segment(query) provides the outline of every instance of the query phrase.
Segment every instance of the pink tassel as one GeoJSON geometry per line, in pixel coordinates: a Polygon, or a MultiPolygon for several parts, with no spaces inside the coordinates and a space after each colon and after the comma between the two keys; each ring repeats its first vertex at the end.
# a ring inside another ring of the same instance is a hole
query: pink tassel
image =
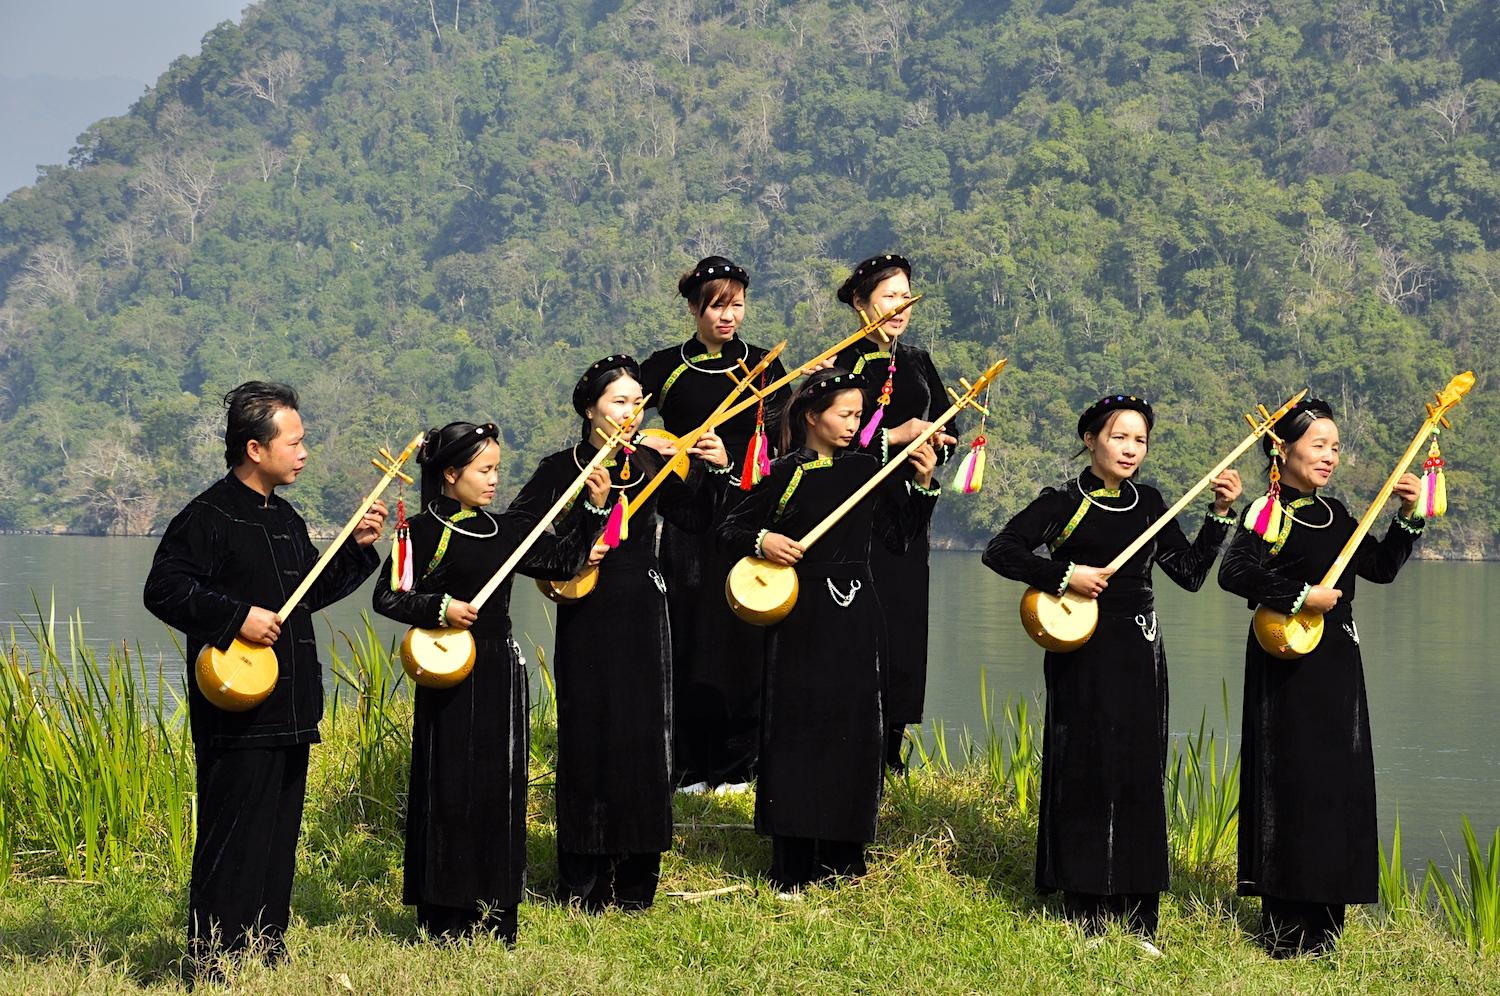
{"type": "Polygon", "coordinates": [[[885,408],[884,406],[877,406],[876,410],[867,424],[861,432],[859,437],[861,448],[867,448],[880,425],[885,408]]]}
{"type": "Polygon", "coordinates": [[[1270,496],[1263,496],[1252,503],[1246,514],[1245,521],[1253,531],[1269,541],[1273,541],[1279,535],[1282,523],[1281,509],[1278,500],[1270,496]]]}
{"type": "Polygon", "coordinates": [[[625,522],[626,500],[622,497],[612,509],[602,536],[600,542],[606,546],[612,548],[618,547],[621,541],[626,538],[625,529],[625,522]]]}
{"type": "Polygon", "coordinates": [[[760,444],[759,451],[757,455],[757,481],[769,475],[771,462],[769,455],[769,445],[763,430],[759,432],[760,444]]]}

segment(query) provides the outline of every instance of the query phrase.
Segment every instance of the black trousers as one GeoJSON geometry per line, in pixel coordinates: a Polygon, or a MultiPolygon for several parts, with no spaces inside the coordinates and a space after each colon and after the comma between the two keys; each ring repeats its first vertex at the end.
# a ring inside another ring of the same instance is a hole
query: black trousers
{"type": "Polygon", "coordinates": [[[1121,921],[1127,929],[1147,939],[1154,937],[1159,922],[1159,893],[1098,895],[1064,891],[1062,899],[1063,910],[1066,917],[1079,923],[1088,934],[1103,933],[1111,920],[1121,921]]]}
{"type": "Polygon", "coordinates": [[[1262,900],[1262,920],[1259,940],[1272,957],[1283,958],[1306,954],[1320,955],[1333,950],[1344,927],[1346,908],[1345,904],[1326,904],[1289,900],[1266,896],[1262,900]]]}
{"type": "Polygon", "coordinates": [[[206,967],[217,954],[243,951],[255,939],[263,945],[262,955],[269,963],[285,958],[284,934],[289,922],[292,884],[306,785],[309,745],[247,749],[197,748],[197,834],[191,872],[187,935],[188,958],[194,967],[206,967]]]}
{"type": "Polygon", "coordinates": [[[518,907],[493,906],[453,907],[431,904],[417,904],[416,911],[418,925],[436,940],[455,941],[484,932],[494,933],[509,945],[514,945],[518,931],[518,907]]]}
{"type": "Polygon", "coordinates": [[[661,854],[657,852],[616,855],[590,854],[560,850],[557,857],[560,880],[565,896],[578,901],[589,912],[599,912],[611,905],[631,910],[643,910],[651,907],[659,883],[661,854]]]}
{"type": "Polygon", "coordinates": [[[866,874],[865,843],[858,841],[839,841],[772,835],[772,863],[768,877],[774,885],[783,890],[794,890],[806,885],[839,877],[856,877],[866,874]]]}

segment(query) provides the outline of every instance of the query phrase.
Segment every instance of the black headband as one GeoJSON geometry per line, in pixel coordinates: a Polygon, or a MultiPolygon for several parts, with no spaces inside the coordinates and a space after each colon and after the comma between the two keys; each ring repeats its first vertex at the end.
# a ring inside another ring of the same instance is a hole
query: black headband
{"type": "Polygon", "coordinates": [[[453,465],[455,456],[478,443],[488,439],[498,440],[498,428],[494,423],[476,424],[465,422],[452,422],[439,429],[431,429],[425,436],[417,457],[417,462],[424,467],[430,466],[439,472],[453,465]]]}
{"type": "Polygon", "coordinates": [[[1149,402],[1144,398],[1133,395],[1106,395],[1094,403],[1080,415],[1077,425],[1077,434],[1081,438],[1111,413],[1116,411],[1131,410],[1138,412],[1144,417],[1149,432],[1154,425],[1154,412],[1149,402]]]}
{"type": "Polygon", "coordinates": [[[910,263],[904,256],[888,253],[870,257],[857,264],[853,272],[837,291],[837,297],[840,302],[848,305],[852,304],[860,285],[873,274],[891,268],[903,270],[909,279],[913,270],[910,263]]]}
{"type": "Polygon", "coordinates": [[[639,381],[641,376],[639,366],[636,360],[628,354],[611,354],[591,365],[580,378],[573,391],[572,402],[576,412],[582,416],[594,399],[594,386],[602,375],[613,369],[624,368],[632,378],[639,381]]]}
{"type": "Polygon", "coordinates": [[[840,371],[832,376],[807,382],[797,396],[797,401],[809,402],[829,393],[851,389],[865,390],[869,385],[869,381],[861,374],[848,373],[840,371]]]}
{"type": "Polygon", "coordinates": [[[682,297],[691,299],[695,291],[704,284],[715,280],[728,279],[738,282],[748,289],[750,281],[747,271],[724,256],[711,256],[703,259],[687,274],[680,279],[678,285],[679,293],[682,297]]]}

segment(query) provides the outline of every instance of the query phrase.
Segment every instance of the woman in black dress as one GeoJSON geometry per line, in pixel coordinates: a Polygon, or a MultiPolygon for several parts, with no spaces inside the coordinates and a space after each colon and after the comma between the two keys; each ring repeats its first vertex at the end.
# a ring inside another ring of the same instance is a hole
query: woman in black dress
{"type": "MultiPolygon", "coordinates": [[[[403,902],[417,907],[418,924],[435,937],[456,938],[482,930],[494,931],[513,944],[524,886],[529,706],[526,671],[512,638],[508,610],[512,580],[506,579],[481,614],[469,603],[530,530],[530,522],[516,516],[488,513],[498,479],[499,448],[495,426],[456,422],[428,432],[417,460],[422,465],[422,511],[409,521],[415,579],[409,590],[383,583],[375,586],[374,609],[383,615],[417,627],[452,626],[472,631],[477,655],[469,678],[448,689],[417,686],[406,836],[403,902]]],[[[543,535],[517,568],[529,576],[563,580],[584,565],[600,517],[582,510],[602,508],[610,490],[602,468],[588,480],[588,497],[554,535],[543,535]]]]}
{"type": "MultiPolygon", "coordinates": [[[[1274,957],[1330,951],[1342,931],[1346,904],[1378,901],[1375,779],[1360,643],[1352,612],[1357,577],[1376,583],[1391,583],[1409,556],[1426,520],[1411,517],[1421,483],[1408,472],[1394,486],[1402,508],[1382,539],[1366,536],[1336,590],[1318,584],[1358,525],[1341,502],[1318,494],[1340,461],[1339,432],[1327,403],[1307,398],[1279,421],[1280,495],[1284,512],[1282,529],[1264,538],[1248,528],[1237,531],[1219,571],[1220,586],[1256,605],[1290,614],[1306,607],[1325,613],[1322,638],[1312,653],[1289,661],[1264,652],[1251,629],[1246,648],[1239,828],[1239,894],[1262,896],[1261,941],[1274,957]]],[[[1262,440],[1268,455],[1273,445],[1269,435],[1262,440]]]]}
{"type": "MultiPolygon", "coordinates": [[[[929,354],[906,339],[913,313],[910,308],[881,325],[887,340],[874,330],[864,340],[841,351],[833,365],[864,377],[864,427],[860,442],[882,459],[905,445],[949,407],[948,394],[929,354]]],[[[925,530],[903,553],[892,553],[877,543],[871,550],[871,569],[885,614],[889,648],[885,678],[886,764],[895,769],[903,768],[902,747],[905,726],[922,723],[925,699],[929,606],[929,531],[925,530]]],[[[870,319],[899,307],[912,298],[910,261],[896,254],[883,254],[861,261],[838,291],[838,300],[870,319]]],[[[951,455],[955,435],[940,432],[935,447],[939,465],[951,455]]],[[[945,428],[955,434],[959,431],[956,419],[945,428]]]]}
{"type": "Polygon", "coordinates": [[[857,436],[863,406],[862,379],[838,370],[820,370],[808,379],[790,401],[783,432],[785,454],[773,464],[771,474],[740,500],[719,527],[720,542],[733,557],[752,555],[797,568],[800,590],[795,606],[780,623],[766,629],[764,695],[755,817],[757,831],[772,836],[773,856],[769,877],[778,888],[790,891],[823,879],[864,874],[864,846],[874,839],[882,780],[881,673],[885,641],[879,597],[869,569],[872,532],[888,547],[899,550],[925,530],[938,493],[931,480],[936,458],[928,445],[918,449],[911,458],[915,472],[911,492],[896,474],[830,528],[810,550],[796,542],[878,472],[880,461],[849,446],[857,436]]]}
{"type": "MultiPolygon", "coordinates": [[[[732,562],[715,550],[711,535],[685,532],[669,521],[662,526],[660,546],[661,570],[666,580],[673,642],[673,747],[676,784],[698,792],[717,786],[744,788],[754,774],[760,701],[760,674],[763,633],[731,614],[719,588],[732,562]]],[[[749,277],[745,270],[723,256],[709,256],[683,275],[677,285],[694,323],[694,334],[684,342],[655,352],[641,364],[641,384],[667,431],[679,436],[699,426],[735,387],[728,373],[740,373],[739,361],[752,368],[765,356],[765,348],[747,343],[738,334],[745,312],[749,277]]],[[[724,473],[738,475],[757,425],[756,405],[717,428],[730,462],[724,473]]],[[[762,416],[774,441],[779,407],[789,393],[783,388],[766,405],[762,416]]],[[[775,359],[761,380],[767,384],[785,375],[785,368],[775,359]]]]}
{"type": "MultiPolygon", "coordinates": [[[[669,590],[654,551],[657,513],[682,530],[701,532],[708,526],[714,507],[714,484],[708,482],[704,464],[723,466],[728,461],[717,435],[709,433],[695,443],[686,483],[673,472],[643,506],[634,503],[648,482],[657,476],[666,460],[648,448],[637,447],[605,462],[614,494],[631,502],[628,535],[613,549],[597,544],[591,559],[599,565],[597,586],[589,596],[559,605],[553,663],[557,700],[556,820],[559,875],[563,893],[594,913],[612,905],[641,910],[652,905],[658,881],[661,855],[671,845],[671,649],[666,600],[669,590]]],[[[581,443],[544,458],[535,475],[513,502],[509,511],[533,521],[552,506],[598,449],[598,429],[611,432],[610,418],[621,425],[642,398],[639,367],[630,356],[614,354],[590,366],[573,392],[573,407],[583,419],[581,443]]]]}
{"type": "Polygon", "coordinates": [[[994,572],[1058,596],[1067,590],[1098,600],[1099,619],[1092,639],[1071,653],[1047,652],[1044,658],[1046,692],[1036,879],[1039,892],[1063,891],[1063,911],[1090,932],[1102,931],[1108,918],[1121,918],[1149,944],[1157,926],[1159,893],[1170,885],[1163,783],[1167,743],[1168,680],[1164,644],[1154,608],[1151,571],[1156,564],[1179,586],[1196,592],[1202,585],[1233,522],[1229,508],[1241,491],[1238,473],[1228,469],[1213,482],[1214,504],[1191,544],[1175,522],[1166,525],[1116,573],[1108,577],[1100,570],[1165,513],[1167,506],[1158,490],[1133,480],[1148,450],[1154,410],[1143,398],[1111,394],[1083,411],[1076,429],[1090,455],[1090,465],[1060,488],[1046,488],[991,541],[982,559],[994,572]],[[1046,545],[1050,557],[1033,552],[1046,545]]]}

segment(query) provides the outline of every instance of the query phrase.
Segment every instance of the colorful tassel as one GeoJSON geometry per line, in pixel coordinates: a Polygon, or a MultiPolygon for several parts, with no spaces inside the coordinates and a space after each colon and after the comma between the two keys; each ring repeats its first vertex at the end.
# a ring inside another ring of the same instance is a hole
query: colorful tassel
{"type": "MultiPolygon", "coordinates": [[[[770,473],[769,443],[764,428],[764,395],[761,394],[757,409],[756,426],[749,443],[741,466],[740,489],[746,491],[750,490],[770,473]]],[[[765,377],[762,373],[760,386],[764,389],[765,377]]]]}
{"type": "Polygon", "coordinates": [[[897,369],[893,343],[888,369],[888,376],[878,397],[876,410],[859,436],[861,448],[867,448],[880,425],[886,407],[890,403],[893,391],[895,373],[897,369]]]}
{"type": "Polygon", "coordinates": [[[981,490],[986,462],[985,437],[980,435],[972,442],[970,452],[963,458],[953,480],[953,490],[958,493],[973,494],[981,490]]]}
{"type": "Polygon", "coordinates": [[[398,499],[397,516],[394,541],[391,558],[391,572],[390,583],[392,591],[410,591],[414,586],[414,557],[409,525],[404,508],[404,499],[398,499]]]}
{"type": "Polygon", "coordinates": [[[621,542],[628,537],[626,518],[628,510],[628,499],[622,495],[610,513],[607,523],[599,542],[612,549],[618,547],[621,542]]]}
{"type": "Polygon", "coordinates": [[[1275,543],[1280,537],[1283,525],[1283,510],[1279,501],[1280,486],[1279,445],[1273,445],[1270,455],[1269,483],[1266,495],[1251,503],[1243,520],[1246,527],[1250,529],[1270,543],[1275,543]]]}
{"type": "Polygon", "coordinates": [[[1279,502],[1276,498],[1266,495],[1251,503],[1244,520],[1246,527],[1273,543],[1278,538],[1282,528],[1283,511],[1279,502]]]}
{"type": "Polygon", "coordinates": [[[1421,481],[1421,489],[1415,514],[1424,518],[1433,518],[1443,516],[1446,511],[1447,500],[1444,470],[1445,463],[1438,445],[1437,433],[1434,432],[1428,455],[1423,465],[1424,471],[1421,481]]]}

